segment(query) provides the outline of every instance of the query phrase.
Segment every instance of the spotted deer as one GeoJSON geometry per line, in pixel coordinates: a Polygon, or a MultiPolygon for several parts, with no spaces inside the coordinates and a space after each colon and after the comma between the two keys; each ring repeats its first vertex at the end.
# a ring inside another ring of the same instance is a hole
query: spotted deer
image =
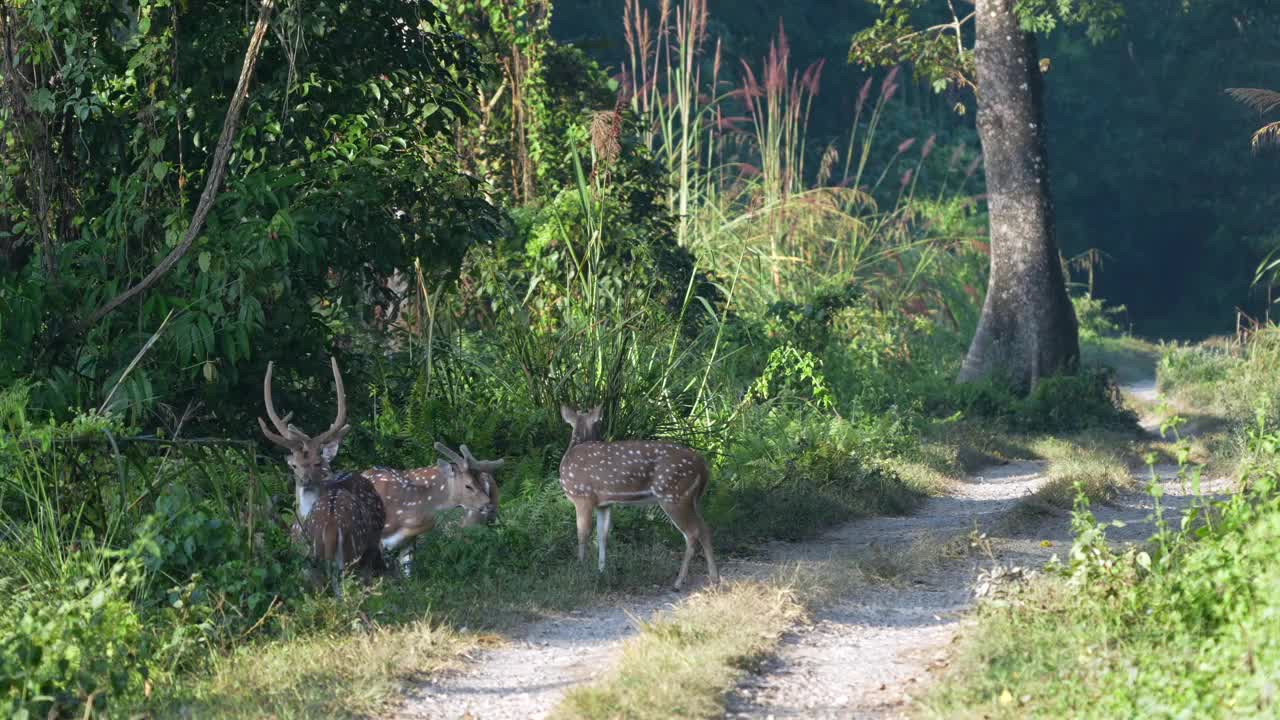
{"type": "Polygon", "coordinates": [[[601,442],[601,407],[580,413],[566,405],[561,405],[561,416],[572,428],[570,444],[560,463],[560,485],[576,509],[579,561],[584,561],[594,511],[598,550],[598,571],[603,572],[606,561],[606,545],[611,523],[611,507],[616,504],[658,504],[685,538],[686,547],[682,565],[674,586],[678,591],[682,586],[697,545],[701,545],[707,561],[709,578],[714,582],[718,580],[709,530],[700,513],[699,503],[709,481],[709,468],[704,458],[689,448],[662,441],[601,442]]]}
{"type": "Polygon", "coordinates": [[[385,518],[383,502],[368,479],[357,473],[344,472],[335,474],[330,465],[349,429],[344,386],[336,359],[330,359],[337,393],[337,415],[330,428],[313,438],[289,423],[293,413],[281,417],[275,409],[272,393],[273,363],[269,363],[264,380],[264,397],[266,410],[274,431],[259,417],[260,428],[267,439],[289,451],[287,462],[294,475],[297,519],[301,537],[309,546],[313,559],[322,569],[331,570],[334,593],[341,598],[341,575],[349,562],[356,564],[366,578],[385,569],[379,541],[385,518]]]}
{"type": "Polygon", "coordinates": [[[504,460],[480,461],[473,456],[466,445],[461,445],[461,455],[438,441],[433,446],[443,458],[434,466],[402,471],[378,467],[363,472],[381,498],[387,513],[380,543],[387,553],[399,550],[397,559],[403,573],[407,576],[411,570],[413,545],[418,537],[434,528],[440,513],[459,507],[465,510],[463,525],[474,525],[493,521],[496,517],[498,495],[493,473],[504,464],[504,460]]]}

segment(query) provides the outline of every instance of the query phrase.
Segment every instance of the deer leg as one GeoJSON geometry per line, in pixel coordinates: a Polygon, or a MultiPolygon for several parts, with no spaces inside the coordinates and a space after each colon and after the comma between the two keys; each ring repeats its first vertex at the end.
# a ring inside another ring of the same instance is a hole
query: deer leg
{"type": "Polygon", "coordinates": [[[680,571],[673,588],[679,591],[686,580],[689,566],[699,544],[703,546],[708,558],[709,574],[715,579],[714,561],[710,553],[710,536],[695,506],[685,506],[672,503],[668,504],[664,503],[662,507],[672,522],[682,534],[686,543],[686,547],[680,571]]]}
{"type": "Polygon", "coordinates": [[[574,498],[573,501],[575,505],[578,542],[578,558],[579,562],[585,561],[586,544],[590,534],[593,504],[591,500],[586,498],[574,498]]]}
{"type": "Polygon", "coordinates": [[[674,589],[680,590],[686,578],[689,565],[696,548],[697,535],[696,526],[687,516],[687,510],[673,503],[662,503],[661,507],[685,539],[686,547],[680,571],[674,584],[674,589]]]}
{"type": "Polygon", "coordinates": [[[413,558],[413,554],[415,543],[410,543],[401,549],[397,556],[397,561],[399,565],[402,576],[406,578],[411,577],[413,558]]]}
{"type": "Polygon", "coordinates": [[[395,555],[396,562],[399,564],[402,575],[407,578],[411,574],[413,551],[416,540],[416,536],[411,537],[409,529],[401,528],[390,535],[381,538],[381,545],[384,550],[395,555]]]}
{"type": "Polygon", "coordinates": [[[674,590],[680,590],[687,576],[688,567],[693,556],[696,551],[695,537],[688,533],[683,533],[686,543],[686,547],[680,571],[674,585],[674,590]]]}
{"type": "Polygon", "coordinates": [[[604,573],[606,562],[606,549],[607,539],[611,526],[611,507],[607,505],[596,509],[596,529],[598,548],[598,572],[604,573]]]}
{"type": "Polygon", "coordinates": [[[704,553],[707,562],[709,579],[713,583],[719,582],[719,578],[713,555],[710,532],[705,522],[701,517],[699,512],[698,518],[700,543],[704,553]]]}

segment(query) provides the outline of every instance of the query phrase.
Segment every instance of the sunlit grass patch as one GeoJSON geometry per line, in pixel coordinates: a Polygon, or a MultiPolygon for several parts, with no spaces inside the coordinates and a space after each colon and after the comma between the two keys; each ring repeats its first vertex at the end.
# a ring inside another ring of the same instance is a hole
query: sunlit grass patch
{"type": "Polygon", "coordinates": [[[410,681],[452,666],[462,654],[483,642],[482,636],[458,631],[423,619],[406,625],[371,628],[242,646],[229,655],[215,658],[207,675],[176,689],[155,688],[157,693],[175,690],[153,709],[157,716],[184,716],[206,718],[272,717],[276,718],[363,717],[379,715],[410,681]]]}
{"type": "Polygon", "coordinates": [[[678,718],[710,718],[723,716],[725,691],[744,670],[761,659],[776,646],[784,631],[804,614],[803,591],[788,581],[742,581],[702,592],[675,609],[644,624],[639,635],[626,642],[616,666],[603,681],[570,692],[551,716],[560,719],[629,718],[637,720],[678,718]]]}

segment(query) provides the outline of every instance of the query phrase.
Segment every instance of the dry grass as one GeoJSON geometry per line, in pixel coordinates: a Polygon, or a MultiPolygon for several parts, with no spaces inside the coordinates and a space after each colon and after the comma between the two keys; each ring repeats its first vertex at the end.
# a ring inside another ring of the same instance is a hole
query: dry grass
{"type": "Polygon", "coordinates": [[[731,687],[744,670],[762,659],[776,647],[783,633],[804,614],[806,602],[825,591],[815,584],[816,574],[797,571],[791,578],[736,582],[698,594],[677,608],[643,625],[641,633],[627,642],[613,671],[599,682],[570,692],[551,715],[558,719],[627,718],[637,720],[677,718],[716,718],[724,716],[724,689],[731,687]]]}
{"type": "Polygon", "coordinates": [[[1048,438],[1039,444],[1050,461],[1046,473],[1048,480],[1023,503],[1030,507],[1044,506],[1067,511],[1072,507],[1078,488],[1093,502],[1109,502],[1119,494],[1135,487],[1130,459],[1131,448],[1117,447],[1110,443],[1078,443],[1048,438]]]}
{"type": "Polygon", "coordinates": [[[300,718],[366,717],[379,715],[412,679],[449,667],[457,658],[483,641],[481,636],[460,633],[446,626],[434,626],[427,620],[391,628],[375,628],[336,635],[322,634],[307,638],[246,647],[218,660],[204,681],[184,685],[181,696],[169,698],[162,707],[152,708],[155,717],[239,718],[247,717],[300,718]]]}
{"type": "Polygon", "coordinates": [[[910,486],[919,488],[931,496],[946,494],[957,480],[1002,463],[1031,456],[1032,452],[1020,439],[975,422],[937,423],[927,430],[919,445],[906,456],[893,459],[890,464],[894,472],[910,486]]]}
{"type": "Polygon", "coordinates": [[[886,547],[877,545],[868,553],[857,560],[856,566],[862,577],[871,582],[897,584],[926,575],[944,565],[970,556],[978,547],[975,541],[977,527],[973,531],[947,534],[925,533],[915,536],[910,545],[904,549],[899,546],[886,547]]]}

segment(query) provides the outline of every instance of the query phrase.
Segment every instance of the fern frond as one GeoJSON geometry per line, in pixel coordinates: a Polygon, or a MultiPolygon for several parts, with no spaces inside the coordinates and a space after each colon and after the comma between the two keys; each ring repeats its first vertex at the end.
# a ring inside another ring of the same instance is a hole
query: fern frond
{"type": "Polygon", "coordinates": [[[1269,146],[1280,145],[1280,122],[1274,122],[1266,125],[1256,131],[1253,135],[1251,143],[1255,152],[1260,150],[1264,147],[1269,146]]]}
{"type": "Polygon", "coordinates": [[[1225,91],[1234,99],[1252,108],[1263,115],[1280,108],[1280,92],[1265,89],[1251,88],[1230,88],[1225,91]]]}

